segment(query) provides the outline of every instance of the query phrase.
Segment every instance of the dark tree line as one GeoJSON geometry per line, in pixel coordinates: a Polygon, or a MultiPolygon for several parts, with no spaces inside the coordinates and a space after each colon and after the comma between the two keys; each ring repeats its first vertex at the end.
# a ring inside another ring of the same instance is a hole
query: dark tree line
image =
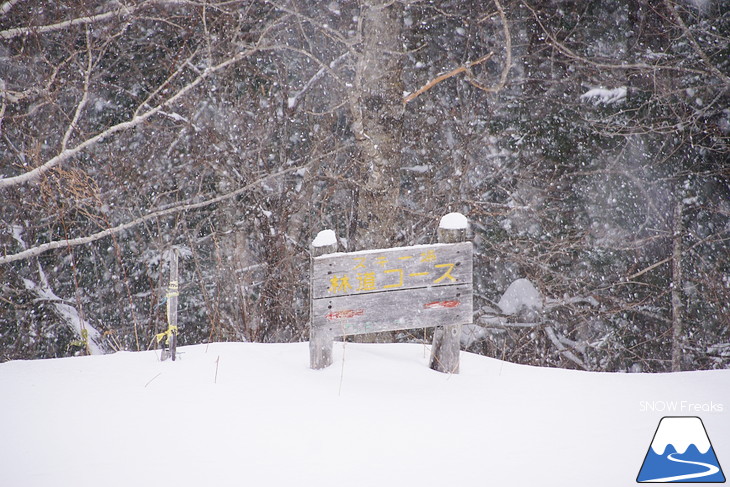
{"type": "MultiPolygon", "coordinates": [[[[307,339],[309,243],[320,229],[335,228],[344,251],[433,242],[439,217],[455,210],[469,217],[475,249],[475,325],[464,329],[463,345],[469,350],[517,362],[598,370],[656,371],[727,367],[730,348],[730,11],[721,0],[487,1],[239,1],[137,0],[130,2],[4,0],[0,12],[0,360],[49,357],[127,349],[148,349],[164,326],[167,265],[172,247],[181,250],[180,343],[220,340],[291,341],[307,339]],[[520,292],[539,296],[539,304],[520,298],[520,292]]],[[[386,337],[403,341],[423,339],[406,333],[386,337]]]]}

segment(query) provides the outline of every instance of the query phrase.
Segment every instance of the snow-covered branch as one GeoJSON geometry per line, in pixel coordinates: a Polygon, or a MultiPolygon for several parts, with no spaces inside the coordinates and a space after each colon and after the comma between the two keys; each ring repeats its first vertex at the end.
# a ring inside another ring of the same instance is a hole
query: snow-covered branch
{"type": "Polygon", "coordinates": [[[61,151],[64,151],[67,147],[70,138],[76,128],[82,112],[87,104],[89,96],[89,91],[93,62],[91,44],[88,26],[86,32],[87,58],[87,66],[84,75],[84,80],[82,97],[76,108],[74,115],[65,133],[61,143],[61,151]]]}
{"type": "MultiPolygon", "coordinates": [[[[189,0],[147,0],[137,5],[123,5],[122,7],[97,14],[69,19],[51,24],[41,25],[35,25],[12,28],[0,31],[0,39],[9,39],[34,34],[41,34],[63,30],[74,26],[85,25],[108,21],[119,16],[128,16],[144,8],[158,4],[173,4],[196,5],[201,5],[203,3],[189,0]]],[[[0,15],[4,15],[8,11],[21,0],[9,0],[0,7],[0,15]]]]}
{"type": "MultiPolygon", "coordinates": [[[[96,355],[103,353],[102,336],[100,332],[85,319],[79,307],[72,306],[55,294],[49,283],[40,261],[38,261],[37,266],[40,285],[28,279],[23,279],[24,287],[37,296],[36,300],[50,303],[60,317],[74,332],[89,354],[96,355]]],[[[24,250],[28,247],[22,236],[22,227],[16,225],[12,227],[12,237],[24,250]]]]}
{"type": "Polygon", "coordinates": [[[149,3],[145,1],[145,4],[129,7],[124,7],[94,15],[76,18],[63,21],[52,24],[44,25],[17,27],[0,31],[0,39],[10,39],[31,34],[40,34],[62,30],[73,26],[84,25],[106,21],[121,15],[128,15],[149,3]]]}
{"type": "MultiPolygon", "coordinates": [[[[28,182],[37,179],[56,166],[65,162],[91,146],[119,132],[133,128],[141,124],[167,107],[175,103],[213,74],[218,72],[247,57],[258,49],[254,47],[248,50],[240,52],[223,62],[205,70],[191,82],[181,88],[174,94],[156,106],[148,109],[142,113],[134,115],[131,119],[114,125],[70,148],[62,147],[59,153],[39,166],[25,173],[15,176],[0,179],[0,189],[28,182]]],[[[72,127],[70,125],[66,135],[68,135],[72,127]]],[[[68,142],[65,136],[64,141],[68,142]]]]}
{"type": "Polygon", "coordinates": [[[587,369],[586,364],[569,349],[565,345],[561,339],[557,336],[555,332],[551,326],[546,326],[545,331],[546,335],[551,342],[558,350],[560,354],[583,369],[587,369]]]}
{"type": "Polygon", "coordinates": [[[41,264],[39,261],[37,265],[41,283],[40,286],[28,279],[24,279],[24,283],[27,290],[33,293],[37,296],[37,300],[50,303],[58,315],[74,333],[80,339],[79,344],[86,348],[87,353],[91,355],[98,355],[104,353],[102,342],[102,334],[87,320],[83,316],[79,308],[72,306],[55,294],[49,283],[41,264]]]}
{"type": "Polygon", "coordinates": [[[6,15],[13,7],[14,6],[22,1],[23,0],[8,0],[1,5],[0,6],[0,15],[6,15]]]}
{"type": "Polygon", "coordinates": [[[151,220],[212,205],[238,196],[248,191],[254,187],[268,180],[306,168],[308,164],[295,166],[264,176],[249,184],[225,194],[214,197],[201,202],[185,204],[153,212],[133,220],[84,237],[56,240],[26,249],[21,252],[0,257],[0,264],[5,264],[34,257],[51,250],[76,246],[86,244],[113,235],[117,234],[151,220]]]}
{"type": "MultiPolygon", "coordinates": [[[[287,105],[289,109],[295,109],[300,99],[308,89],[322,77],[327,70],[323,65],[303,86],[302,88],[288,98],[287,105]]],[[[349,52],[345,52],[330,63],[329,68],[333,69],[343,60],[348,56],[349,52]]]]}

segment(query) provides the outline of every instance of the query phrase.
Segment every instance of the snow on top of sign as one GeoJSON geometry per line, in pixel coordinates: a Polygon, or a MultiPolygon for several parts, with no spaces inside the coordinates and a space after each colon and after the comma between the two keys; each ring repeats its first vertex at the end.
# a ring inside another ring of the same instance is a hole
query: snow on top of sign
{"type": "Polygon", "coordinates": [[[464,229],[468,228],[468,223],[467,218],[462,214],[457,212],[453,212],[443,216],[440,221],[439,227],[445,229],[464,229]]]}
{"type": "Polygon", "coordinates": [[[329,229],[325,229],[327,230],[320,231],[312,243],[312,247],[321,247],[333,245],[337,245],[337,239],[336,235],[334,231],[329,229]]]}
{"type": "Polygon", "coordinates": [[[336,252],[321,256],[315,257],[315,260],[326,259],[330,259],[334,257],[352,257],[365,256],[373,254],[380,254],[388,252],[413,251],[420,251],[426,249],[437,249],[440,247],[446,247],[456,245],[472,245],[472,242],[461,242],[463,243],[447,244],[443,243],[425,244],[421,244],[410,246],[404,246],[388,248],[368,249],[350,252],[336,252]]]}

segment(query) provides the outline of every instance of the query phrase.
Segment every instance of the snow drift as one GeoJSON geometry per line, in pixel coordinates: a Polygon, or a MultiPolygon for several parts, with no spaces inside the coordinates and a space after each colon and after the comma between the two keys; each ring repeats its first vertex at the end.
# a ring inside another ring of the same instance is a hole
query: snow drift
{"type": "MultiPolygon", "coordinates": [[[[441,374],[428,369],[428,347],[411,344],[376,345],[335,343],[335,364],[321,371],[309,370],[308,344],[252,344],[231,343],[183,347],[178,362],[160,362],[156,351],[0,364],[0,486],[202,486],[460,486],[611,486],[633,484],[662,413],[641,412],[641,400],[681,400],[730,404],[730,370],[651,375],[592,373],[521,366],[462,352],[460,375],[441,374]]],[[[722,413],[707,413],[702,418],[721,462],[730,463],[730,423],[725,407],[722,413]]]]}

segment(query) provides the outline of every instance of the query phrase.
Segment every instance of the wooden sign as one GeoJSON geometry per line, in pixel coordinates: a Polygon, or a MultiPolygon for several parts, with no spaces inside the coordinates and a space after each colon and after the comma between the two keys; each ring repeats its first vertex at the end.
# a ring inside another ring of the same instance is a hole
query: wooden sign
{"type": "Polygon", "coordinates": [[[339,336],[428,327],[468,324],[472,322],[472,246],[471,241],[453,244],[438,244],[325,255],[313,258],[312,279],[312,329],[332,336],[339,336]]]}

